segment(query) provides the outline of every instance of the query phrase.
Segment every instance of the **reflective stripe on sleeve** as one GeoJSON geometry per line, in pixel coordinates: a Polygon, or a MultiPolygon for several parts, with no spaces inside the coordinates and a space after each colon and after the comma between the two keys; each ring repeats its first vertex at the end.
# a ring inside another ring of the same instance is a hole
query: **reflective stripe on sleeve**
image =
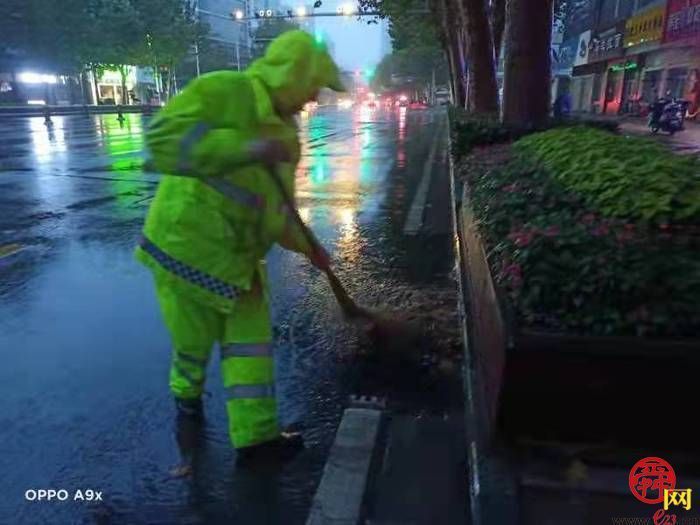
{"type": "Polygon", "coordinates": [[[204,377],[199,379],[195,378],[192,374],[177,363],[174,363],[173,366],[177,373],[185,379],[191,384],[196,386],[201,385],[204,381],[204,377]]]}
{"type": "Polygon", "coordinates": [[[201,178],[196,177],[192,172],[193,169],[191,161],[192,151],[198,142],[211,130],[211,126],[200,121],[198,124],[194,125],[190,131],[185,134],[180,143],[180,149],[177,167],[178,173],[174,175],[196,178],[222,194],[233,201],[244,206],[260,210],[264,209],[265,205],[265,201],[264,197],[249,190],[236,185],[222,178],[213,177],[201,178]]]}
{"type": "Polygon", "coordinates": [[[263,197],[251,191],[231,183],[226,180],[218,178],[209,177],[201,180],[206,184],[218,191],[230,199],[242,205],[260,210],[264,209],[265,205],[265,201],[263,197]]]}
{"type": "Polygon", "coordinates": [[[235,343],[233,344],[228,344],[221,347],[221,355],[222,359],[233,357],[272,357],[272,345],[268,343],[235,343]]]}
{"type": "Polygon", "coordinates": [[[206,367],[208,363],[208,359],[194,356],[181,352],[177,352],[177,359],[178,359],[193,365],[198,366],[206,367]]]}
{"type": "Polygon", "coordinates": [[[270,398],[275,396],[275,389],[273,384],[249,384],[245,385],[236,385],[225,388],[228,400],[239,399],[270,398]]]}
{"type": "Polygon", "coordinates": [[[189,172],[192,168],[190,159],[191,159],[192,150],[196,144],[198,142],[208,133],[211,128],[208,124],[199,121],[191,130],[185,134],[180,143],[181,148],[180,150],[178,162],[178,170],[182,173],[189,172]]]}

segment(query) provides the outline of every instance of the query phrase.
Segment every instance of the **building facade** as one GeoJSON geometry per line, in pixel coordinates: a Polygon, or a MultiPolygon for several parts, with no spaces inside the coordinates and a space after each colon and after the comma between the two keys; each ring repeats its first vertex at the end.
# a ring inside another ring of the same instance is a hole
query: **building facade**
{"type": "Polygon", "coordinates": [[[251,31],[251,22],[247,19],[251,18],[258,7],[269,0],[257,0],[257,4],[254,0],[198,0],[196,7],[199,19],[210,27],[209,40],[229,55],[232,68],[244,69],[251,60],[253,55],[251,31]],[[238,19],[235,13],[240,13],[243,19],[238,19]]]}
{"type": "Polygon", "coordinates": [[[601,0],[590,2],[590,12],[585,18],[586,24],[570,24],[566,31],[565,40],[576,43],[570,87],[574,111],[613,115],[624,114],[643,114],[649,103],[665,93],[690,101],[692,111],[697,111],[700,93],[700,0],[601,0]]]}

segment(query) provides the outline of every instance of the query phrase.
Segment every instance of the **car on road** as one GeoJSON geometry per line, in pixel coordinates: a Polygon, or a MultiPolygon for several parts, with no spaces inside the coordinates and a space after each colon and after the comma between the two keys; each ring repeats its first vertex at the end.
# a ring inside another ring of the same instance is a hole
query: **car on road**
{"type": "Polygon", "coordinates": [[[398,107],[408,107],[409,103],[409,100],[407,95],[400,95],[396,101],[395,105],[398,107]]]}
{"type": "Polygon", "coordinates": [[[446,105],[450,103],[450,91],[446,88],[440,88],[435,91],[434,98],[436,105],[446,105]]]}

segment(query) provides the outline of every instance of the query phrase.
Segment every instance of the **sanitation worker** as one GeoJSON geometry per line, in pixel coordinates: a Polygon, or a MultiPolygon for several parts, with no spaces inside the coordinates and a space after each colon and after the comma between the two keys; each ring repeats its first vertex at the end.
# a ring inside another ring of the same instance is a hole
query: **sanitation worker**
{"type": "Polygon", "coordinates": [[[321,87],[343,91],[338,69],[323,45],[303,31],[289,31],[272,40],[264,55],[243,72],[222,71],[206,74],[193,81],[152,119],[146,139],[155,169],[164,174],[147,217],[135,257],[152,271],[162,314],[173,343],[170,386],[179,414],[198,418],[202,412],[202,396],[207,365],[214,344],[219,346],[230,438],[240,460],[280,454],[287,458],[303,446],[299,433],[283,432],[278,423],[273,374],[272,336],[267,280],[264,258],[274,243],[307,256],[316,267],[324,270],[330,261],[323,247],[309,245],[292,218],[269,172],[274,169],[280,174],[290,194],[294,195],[294,173],[301,154],[294,117],[307,102],[315,100],[321,87]]]}

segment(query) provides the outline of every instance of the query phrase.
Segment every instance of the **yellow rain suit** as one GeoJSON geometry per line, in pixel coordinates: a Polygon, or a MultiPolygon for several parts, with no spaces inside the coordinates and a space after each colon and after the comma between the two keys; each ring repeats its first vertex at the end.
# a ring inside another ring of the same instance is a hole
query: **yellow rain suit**
{"type": "Polygon", "coordinates": [[[270,43],[265,54],[243,73],[228,71],[211,72],[193,81],[152,119],[146,139],[156,169],[164,174],[148,214],[136,256],[154,275],[159,303],[174,345],[170,375],[170,391],[180,399],[198,399],[202,394],[207,365],[213,345],[219,342],[231,441],[237,449],[271,440],[279,435],[273,377],[272,336],[264,258],[274,243],[308,255],[311,249],[296,226],[264,165],[251,163],[247,147],[253,140],[276,139],[284,143],[293,161],[277,167],[291,195],[294,191],[294,175],[300,152],[293,111],[314,97],[322,86],[342,90],[338,69],[324,47],[303,31],[289,31],[270,43]]]}

